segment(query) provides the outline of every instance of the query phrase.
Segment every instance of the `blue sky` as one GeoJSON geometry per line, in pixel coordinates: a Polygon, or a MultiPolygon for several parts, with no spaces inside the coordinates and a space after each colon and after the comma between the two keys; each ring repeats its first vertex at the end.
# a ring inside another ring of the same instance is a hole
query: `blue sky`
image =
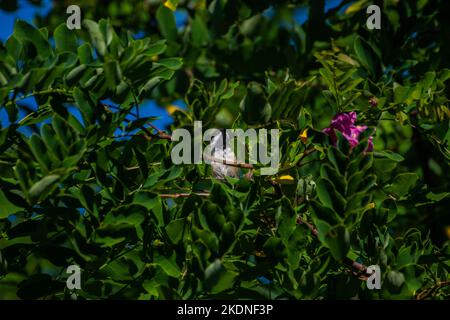
{"type": "Polygon", "coordinates": [[[14,25],[14,21],[17,19],[22,19],[27,21],[31,23],[35,15],[46,15],[51,9],[51,0],[42,0],[42,4],[40,7],[32,5],[29,5],[27,1],[21,0],[19,2],[19,8],[14,12],[6,12],[0,9],[0,19],[1,23],[0,34],[0,40],[3,42],[12,34],[14,25]]]}

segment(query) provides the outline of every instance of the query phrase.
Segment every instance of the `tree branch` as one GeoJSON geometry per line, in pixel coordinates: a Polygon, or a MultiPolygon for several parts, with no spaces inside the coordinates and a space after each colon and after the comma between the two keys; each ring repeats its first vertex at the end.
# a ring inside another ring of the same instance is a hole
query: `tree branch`
{"type": "Polygon", "coordinates": [[[205,159],[206,159],[213,162],[221,163],[225,164],[229,166],[247,169],[252,169],[254,168],[252,164],[241,163],[231,162],[224,159],[222,159],[211,157],[207,155],[203,155],[205,159]]]}
{"type": "Polygon", "coordinates": [[[203,196],[204,197],[208,197],[210,194],[206,192],[193,192],[191,193],[176,193],[160,194],[158,195],[162,198],[182,198],[189,197],[193,195],[203,196]]]}
{"type": "MultiPolygon", "coordinates": [[[[367,280],[369,275],[367,273],[367,269],[364,265],[353,260],[348,258],[344,258],[342,262],[347,266],[351,268],[350,272],[362,280],[367,280]],[[357,272],[353,271],[352,270],[357,270],[357,272]]],[[[319,233],[315,226],[299,217],[298,218],[297,223],[306,225],[307,227],[315,237],[319,237],[319,233]]]]}
{"type": "Polygon", "coordinates": [[[435,285],[429,288],[425,289],[416,295],[415,298],[417,300],[423,300],[430,296],[431,296],[443,287],[450,286],[450,280],[448,281],[444,281],[436,283],[435,285]]]}

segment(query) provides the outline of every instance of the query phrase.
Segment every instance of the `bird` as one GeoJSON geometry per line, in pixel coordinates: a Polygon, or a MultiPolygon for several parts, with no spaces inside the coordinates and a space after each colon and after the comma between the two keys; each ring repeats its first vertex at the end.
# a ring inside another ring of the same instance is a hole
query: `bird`
{"type": "Polygon", "coordinates": [[[222,160],[220,161],[211,161],[212,173],[215,178],[220,180],[224,180],[226,176],[236,178],[238,178],[240,174],[240,171],[238,167],[225,164],[225,162],[232,163],[236,163],[236,157],[234,153],[231,148],[230,143],[226,143],[230,141],[230,136],[225,129],[219,129],[219,134],[215,135],[211,141],[212,151],[211,156],[216,160],[222,160]]]}

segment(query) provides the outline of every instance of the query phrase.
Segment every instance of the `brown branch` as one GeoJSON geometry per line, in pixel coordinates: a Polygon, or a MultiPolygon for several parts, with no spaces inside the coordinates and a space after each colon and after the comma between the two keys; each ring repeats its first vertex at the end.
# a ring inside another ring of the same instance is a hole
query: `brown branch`
{"type": "Polygon", "coordinates": [[[314,236],[318,237],[318,232],[316,228],[311,224],[309,222],[305,221],[300,217],[298,217],[297,222],[299,224],[305,224],[314,236]]]}
{"type": "Polygon", "coordinates": [[[204,197],[208,197],[210,194],[206,192],[198,192],[196,193],[176,193],[160,194],[158,195],[162,198],[182,198],[189,197],[193,195],[203,196],[204,197]]]}
{"type": "Polygon", "coordinates": [[[448,286],[450,286],[450,280],[448,281],[444,281],[436,283],[435,285],[429,288],[425,289],[416,295],[415,298],[417,300],[423,300],[432,295],[442,288],[448,286]]]}
{"type": "MultiPolygon", "coordinates": [[[[134,166],[132,167],[124,167],[125,170],[130,171],[137,170],[141,168],[140,166],[134,166]]],[[[152,163],[148,164],[148,167],[146,168],[151,168],[152,166],[161,165],[161,162],[156,162],[158,163],[152,163]]]]}
{"type": "Polygon", "coordinates": [[[222,159],[220,159],[208,156],[209,155],[203,155],[205,159],[206,159],[213,162],[221,163],[225,164],[229,166],[247,169],[252,169],[254,168],[252,164],[240,163],[232,162],[222,159]]]}
{"type": "Polygon", "coordinates": [[[192,81],[194,80],[194,76],[193,69],[191,68],[185,68],[185,73],[191,82],[192,81]]]}
{"type": "MultiPolygon", "coordinates": [[[[153,129],[157,131],[157,135],[159,138],[164,139],[171,140],[172,138],[172,136],[171,135],[166,133],[155,126],[151,123],[149,123],[149,127],[150,125],[153,129]]],[[[147,134],[151,134],[152,136],[156,136],[152,134],[145,128],[142,128],[147,134]]]]}

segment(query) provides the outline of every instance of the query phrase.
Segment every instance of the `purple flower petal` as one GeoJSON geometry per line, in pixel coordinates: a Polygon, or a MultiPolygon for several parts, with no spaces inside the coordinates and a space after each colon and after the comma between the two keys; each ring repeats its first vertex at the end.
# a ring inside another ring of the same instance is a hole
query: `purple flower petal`
{"type": "MultiPolygon", "coordinates": [[[[337,138],[334,129],[340,131],[349,143],[353,149],[359,142],[359,137],[360,133],[366,130],[368,126],[355,126],[357,115],[355,111],[347,113],[339,113],[332,119],[330,127],[323,129],[323,132],[330,136],[333,144],[336,144],[337,138]]],[[[369,143],[367,151],[373,151],[373,137],[369,137],[369,143]]]]}

